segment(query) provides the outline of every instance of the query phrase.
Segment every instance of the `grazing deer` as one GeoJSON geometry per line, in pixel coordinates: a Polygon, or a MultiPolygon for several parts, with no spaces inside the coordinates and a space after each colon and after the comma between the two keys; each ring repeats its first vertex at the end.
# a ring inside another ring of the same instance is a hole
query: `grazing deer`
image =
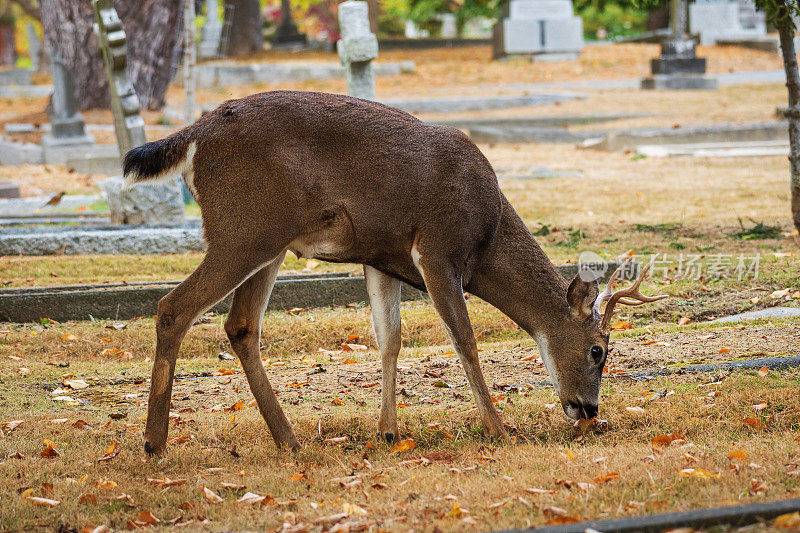
{"type": "Polygon", "coordinates": [[[396,364],[401,344],[400,298],[402,281],[428,292],[463,366],[484,428],[491,436],[505,436],[504,426],[494,406],[479,366],[478,352],[464,297],[465,290],[494,305],[533,336],[566,414],[575,420],[597,415],[600,380],[608,349],[610,316],[616,303],[635,304],[654,300],[638,293],[638,282],[625,294],[598,293],[597,283],[577,277],[569,284],[560,276],[502,193],[490,163],[468,137],[456,129],[426,125],[407,113],[370,101],[329,94],[305,92],[269,92],[227,102],[188,127],[164,139],[131,150],[123,160],[127,183],[153,182],[180,172],[201,208],[208,253],[195,272],[159,302],[156,326],[157,341],[145,434],[145,451],[162,453],[166,443],[172,383],[179,347],[189,327],[203,312],[234,290],[232,305],[224,327],[274,439],[279,446],[299,447],[296,437],[275,396],[259,357],[260,324],[278,271],[287,249],[302,257],[363,265],[383,370],[379,434],[389,441],[398,437],[395,397],[396,364]],[[609,300],[602,317],[599,305],[609,300]]]}

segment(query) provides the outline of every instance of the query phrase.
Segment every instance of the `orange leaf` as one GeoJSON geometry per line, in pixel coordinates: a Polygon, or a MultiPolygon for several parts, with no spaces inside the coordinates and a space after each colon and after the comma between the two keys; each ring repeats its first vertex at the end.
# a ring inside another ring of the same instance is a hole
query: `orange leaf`
{"type": "Polygon", "coordinates": [[[399,402],[397,405],[398,408],[402,408],[409,407],[410,405],[410,403],[406,402],[399,402]]]}
{"type": "Polygon", "coordinates": [[[308,480],[308,475],[304,472],[300,472],[290,475],[288,479],[292,481],[299,481],[308,480]]]}
{"type": "Polygon", "coordinates": [[[48,444],[40,453],[40,457],[45,458],[51,458],[58,457],[59,455],[52,445],[48,444]]]}
{"type": "Polygon", "coordinates": [[[76,340],[77,338],[74,334],[68,333],[61,336],[62,341],[63,340],[76,340]]]}
{"type": "Polygon", "coordinates": [[[594,479],[595,483],[601,484],[602,483],[606,483],[612,480],[621,478],[620,474],[616,472],[610,472],[606,474],[598,477],[594,479]]]}
{"type": "Polygon", "coordinates": [[[357,360],[350,358],[348,358],[341,363],[344,364],[354,364],[358,362],[357,360]]]}
{"type": "Polygon", "coordinates": [[[404,439],[399,442],[392,447],[392,453],[399,453],[403,452],[408,451],[416,447],[416,442],[411,438],[407,438],[409,439],[404,439]]]}
{"type": "Polygon", "coordinates": [[[343,400],[339,398],[334,398],[331,403],[334,405],[341,406],[347,405],[345,404],[347,403],[343,400]]]}
{"type": "Polygon", "coordinates": [[[754,429],[764,429],[764,425],[759,419],[752,417],[746,417],[743,421],[745,425],[746,425],[754,429]]]}
{"type": "Polygon", "coordinates": [[[225,376],[237,374],[235,370],[233,370],[225,368],[219,368],[221,369],[215,371],[210,375],[215,376],[225,376]]]}
{"type": "Polygon", "coordinates": [[[85,505],[97,505],[98,501],[97,495],[92,493],[88,493],[80,496],[78,500],[79,503],[85,505]]]}
{"type": "Polygon", "coordinates": [[[622,320],[617,322],[612,325],[611,329],[614,330],[624,330],[633,329],[632,325],[626,321],[622,320]]]}
{"type": "Polygon", "coordinates": [[[781,529],[785,529],[789,530],[796,531],[800,528],[800,512],[794,512],[781,515],[775,518],[773,522],[773,526],[781,529]]]}
{"type": "Polygon", "coordinates": [[[652,446],[667,446],[671,445],[673,441],[679,440],[683,440],[685,438],[681,435],[676,433],[670,433],[665,435],[661,435],[655,438],[651,442],[652,446]]]}
{"type": "Polygon", "coordinates": [[[54,507],[60,504],[60,501],[45,498],[29,496],[28,495],[27,500],[37,506],[44,507],[54,507]]]}
{"type": "Polygon", "coordinates": [[[148,526],[155,525],[161,521],[153,515],[151,511],[141,511],[137,516],[136,520],[148,526]]]}
{"type": "Polygon", "coordinates": [[[227,408],[226,407],[226,411],[236,411],[241,410],[245,408],[245,404],[244,401],[239,401],[227,408]]]}
{"type": "Polygon", "coordinates": [[[728,459],[733,460],[744,460],[748,458],[748,454],[745,451],[737,449],[732,449],[734,450],[729,451],[727,455],[728,459]]]}
{"type": "Polygon", "coordinates": [[[681,326],[686,325],[690,323],[691,321],[690,317],[686,316],[679,318],[678,325],[681,326]]]}
{"type": "Polygon", "coordinates": [[[731,350],[728,348],[727,348],[721,347],[723,348],[719,348],[719,353],[722,354],[729,353],[731,350]]]}
{"type": "Polygon", "coordinates": [[[14,420],[7,422],[3,422],[1,426],[3,431],[9,433],[15,429],[24,422],[22,421],[24,420],[14,420]]]}
{"type": "Polygon", "coordinates": [[[758,370],[758,374],[762,377],[766,377],[769,373],[769,370],[765,365],[758,370]]]}
{"type": "Polygon", "coordinates": [[[102,338],[98,341],[101,343],[113,343],[114,341],[113,339],[109,338],[102,338]]]}
{"type": "Polygon", "coordinates": [[[347,337],[346,343],[352,343],[357,341],[360,339],[360,335],[354,334],[347,337]]]}

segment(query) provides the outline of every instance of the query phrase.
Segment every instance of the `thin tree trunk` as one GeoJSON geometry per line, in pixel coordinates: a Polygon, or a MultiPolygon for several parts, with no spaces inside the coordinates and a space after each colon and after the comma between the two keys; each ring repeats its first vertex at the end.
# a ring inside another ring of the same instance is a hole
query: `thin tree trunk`
{"type": "Polygon", "coordinates": [[[782,52],[788,92],[788,111],[786,115],[789,123],[790,157],[789,155],[791,179],[791,206],[794,226],[800,231],[800,75],[794,43],[795,30],[791,19],[785,7],[781,7],[776,21],[782,52]]]}
{"type": "Polygon", "coordinates": [[[261,51],[263,47],[263,26],[260,9],[260,4],[258,0],[227,0],[233,6],[233,10],[229,48],[229,56],[239,56],[261,51]]]}
{"type": "MultiPolygon", "coordinates": [[[[172,61],[178,48],[182,46],[182,5],[180,0],[115,0],[114,5],[117,10],[127,37],[128,53],[127,68],[142,108],[153,110],[161,109],[165,103],[164,96],[174,71],[172,61]]],[[[79,109],[109,108],[108,82],[104,66],[92,27],[94,16],[90,0],[41,0],[45,47],[49,53],[59,53],[73,73],[76,88],[75,93],[79,109]]]]}

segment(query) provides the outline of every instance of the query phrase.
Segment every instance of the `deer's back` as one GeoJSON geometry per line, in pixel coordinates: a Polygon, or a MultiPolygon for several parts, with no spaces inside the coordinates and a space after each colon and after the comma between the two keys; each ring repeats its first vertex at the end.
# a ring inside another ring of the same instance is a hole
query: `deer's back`
{"type": "Polygon", "coordinates": [[[300,245],[305,238],[309,254],[329,260],[367,262],[371,253],[380,248],[384,257],[388,248],[410,249],[409,240],[422,230],[447,232],[455,247],[468,248],[494,231],[499,217],[501,195],[490,164],[472,142],[458,130],[427,125],[408,114],[380,104],[339,95],[301,92],[268,92],[225,103],[196,123],[195,183],[206,226],[233,217],[243,226],[254,220],[277,218],[301,229],[300,245]],[[232,206],[239,206],[240,211],[232,214],[232,206]]]}

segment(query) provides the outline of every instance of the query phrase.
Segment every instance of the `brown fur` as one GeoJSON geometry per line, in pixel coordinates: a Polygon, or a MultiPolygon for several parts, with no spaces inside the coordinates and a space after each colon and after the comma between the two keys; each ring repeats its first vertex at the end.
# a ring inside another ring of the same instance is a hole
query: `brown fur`
{"type": "MultiPolygon", "coordinates": [[[[427,125],[408,114],[377,103],[338,95],[298,92],[268,92],[225,103],[193,125],[164,140],[133,150],[126,158],[126,171],[142,182],[158,172],[153,160],[165,153],[163,167],[195,141],[194,182],[209,250],[198,270],[159,303],[158,339],[146,433],[147,451],[158,452],[164,449],[171,384],[178,347],[187,329],[199,314],[235,288],[234,305],[225,328],[243,364],[261,409],[277,442],[294,447],[298,444],[276,400],[258,360],[260,323],[277,266],[273,263],[287,248],[329,261],[367,264],[376,296],[396,289],[389,279],[400,279],[429,292],[435,307],[447,327],[466,372],[486,430],[497,437],[505,433],[479,369],[477,350],[463,296],[464,289],[495,305],[538,340],[545,337],[561,399],[570,416],[595,416],[603,361],[594,363],[588,355],[592,345],[607,350],[608,339],[597,328],[597,318],[581,311],[591,307],[597,284],[575,280],[568,304],[566,281],[558,274],[500,190],[490,163],[470,140],[456,129],[427,125]],[[412,257],[412,246],[419,254],[419,269],[412,257]]],[[[381,431],[389,439],[397,436],[395,413],[383,413],[394,406],[394,372],[388,372],[399,352],[399,328],[388,328],[383,336],[397,338],[384,341],[384,389],[390,389],[381,412],[381,431]]]]}

